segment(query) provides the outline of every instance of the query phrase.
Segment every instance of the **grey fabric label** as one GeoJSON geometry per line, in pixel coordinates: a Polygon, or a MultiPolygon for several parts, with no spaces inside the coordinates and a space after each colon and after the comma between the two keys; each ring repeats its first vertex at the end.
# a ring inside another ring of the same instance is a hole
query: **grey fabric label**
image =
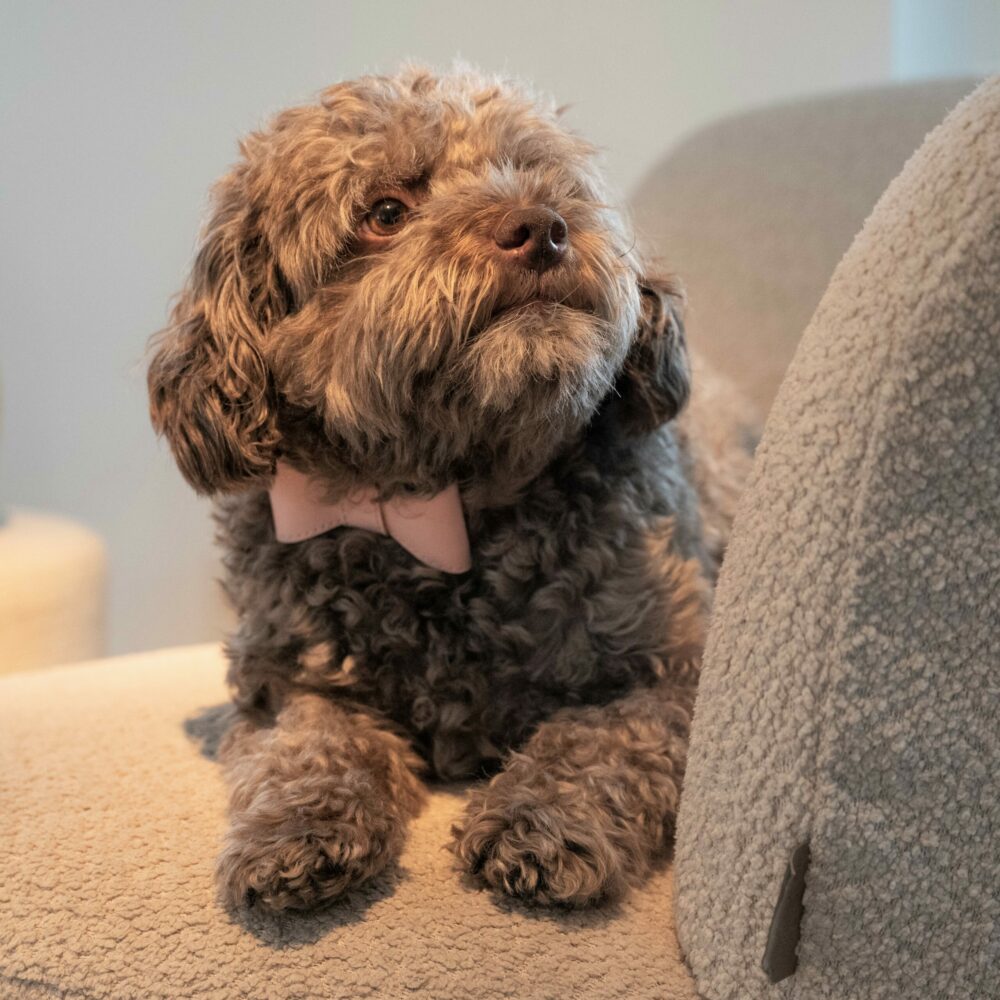
{"type": "Polygon", "coordinates": [[[806,873],[810,860],[810,846],[806,841],[794,850],[785,872],[772,918],[762,964],[763,970],[773,984],[793,975],[797,967],[797,948],[800,938],[806,873]]]}

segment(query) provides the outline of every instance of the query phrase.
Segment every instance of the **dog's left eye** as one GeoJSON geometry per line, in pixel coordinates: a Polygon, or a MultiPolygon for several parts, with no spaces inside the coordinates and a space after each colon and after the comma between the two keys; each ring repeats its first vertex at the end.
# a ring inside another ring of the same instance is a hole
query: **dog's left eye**
{"type": "Polygon", "coordinates": [[[409,213],[408,206],[396,198],[382,198],[372,206],[365,220],[365,224],[372,233],[378,236],[390,236],[397,232],[404,224],[409,213]]]}

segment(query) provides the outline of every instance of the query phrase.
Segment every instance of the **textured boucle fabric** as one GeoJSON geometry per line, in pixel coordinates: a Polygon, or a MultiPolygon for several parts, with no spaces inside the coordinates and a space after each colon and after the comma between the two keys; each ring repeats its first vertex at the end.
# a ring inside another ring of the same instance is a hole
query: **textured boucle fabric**
{"type": "Polygon", "coordinates": [[[0,679],[0,999],[51,997],[273,1000],[379,997],[472,998],[695,1000],[696,995],[681,961],[672,929],[670,871],[664,867],[618,908],[564,913],[533,910],[462,883],[446,850],[449,826],[460,814],[465,793],[455,789],[437,790],[416,822],[398,870],[319,914],[270,917],[251,913],[245,925],[233,920],[215,903],[212,870],[224,826],[225,794],[218,765],[210,758],[225,698],[223,658],[215,647],[194,647],[20,675],[0,679]]]}
{"type": "Polygon", "coordinates": [[[680,271],[688,294],[687,332],[715,370],[729,376],[765,414],[805,327],[823,295],[835,266],[884,190],[925,136],[976,85],[974,80],[942,80],[865,88],[754,110],[712,123],[681,142],[642,182],[630,200],[634,216],[651,247],[661,254],[667,267],[680,271]]]}
{"type": "Polygon", "coordinates": [[[839,266],[778,393],[727,553],[695,713],[687,786],[679,817],[676,912],[680,942],[703,994],[711,1000],[751,1000],[758,997],[923,1000],[1000,997],[1000,379],[1000,77],[969,96],[926,141],[894,181],[839,266]],[[777,986],[768,986],[760,965],[783,871],[795,846],[811,843],[796,973],[777,986]]]}

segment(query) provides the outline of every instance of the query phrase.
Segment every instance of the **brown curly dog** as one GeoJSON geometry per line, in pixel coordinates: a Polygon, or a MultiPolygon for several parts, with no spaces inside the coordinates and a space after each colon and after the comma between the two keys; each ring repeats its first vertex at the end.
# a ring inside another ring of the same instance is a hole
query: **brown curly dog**
{"type": "Polygon", "coordinates": [[[231,790],[231,824],[217,870],[221,892],[229,906],[312,907],[375,875],[397,857],[424,794],[421,773],[446,779],[493,776],[474,790],[452,844],[460,865],[497,890],[542,903],[586,904],[622,894],[670,844],[711,587],[749,457],[747,423],[732,393],[705,373],[681,419],[691,381],[677,284],[646,272],[625,219],[610,206],[589,145],[560,125],[559,112],[516,85],[462,69],[443,76],[409,68],[395,77],[371,77],[332,86],[312,105],[289,109],[242,143],[242,159],[215,189],[213,210],[188,283],[155,346],[149,374],[152,417],[192,487],[216,500],[229,592],[241,620],[227,647],[237,717],[221,752],[231,790]],[[432,519],[445,510],[422,544],[389,525],[390,516],[432,519]],[[439,543],[454,565],[435,564],[439,543]]]}

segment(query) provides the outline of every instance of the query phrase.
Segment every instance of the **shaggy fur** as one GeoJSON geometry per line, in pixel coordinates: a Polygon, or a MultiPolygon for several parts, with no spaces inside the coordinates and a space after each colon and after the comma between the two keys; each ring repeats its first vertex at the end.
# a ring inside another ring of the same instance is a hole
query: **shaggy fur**
{"type": "Polygon", "coordinates": [[[294,108],[242,143],[243,160],[220,182],[191,278],[158,342],[148,375],[153,419],[195,490],[214,495],[230,594],[240,622],[229,643],[230,680],[240,717],[222,748],[231,792],[231,825],[217,870],[222,896],[232,906],[255,900],[274,908],[312,906],[370,877],[393,861],[422,799],[421,772],[448,780],[495,774],[473,794],[452,846],[461,865],[495,888],[537,902],[583,904],[618,895],[645,872],[668,843],[679,793],[710,590],[747,459],[739,416],[725,392],[702,411],[716,422],[711,433],[679,414],[691,380],[676,283],[646,273],[624,219],[610,206],[589,145],[562,127],[556,111],[517,86],[462,70],[445,76],[411,70],[333,86],[312,106],[294,108]],[[421,565],[390,538],[346,527],[297,544],[276,543],[266,490],[278,457],[325,482],[331,501],[360,485],[375,485],[384,497],[460,485],[472,544],[474,569],[458,577],[421,565]],[[565,248],[544,266],[529,266],[506,246],[512,212],[541,206],[565,221],[565,248]],[[403,224],[387,236],[370,210],[386,197],[406,206],[403,224]]]}

